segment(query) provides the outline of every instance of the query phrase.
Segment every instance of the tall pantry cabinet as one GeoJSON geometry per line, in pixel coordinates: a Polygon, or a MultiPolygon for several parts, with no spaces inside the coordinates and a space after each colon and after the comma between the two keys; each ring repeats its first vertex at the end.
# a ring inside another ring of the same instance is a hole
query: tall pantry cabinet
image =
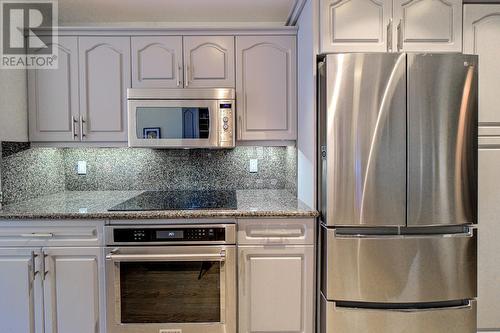
{"type": "Polygon", "coordinates": [[[500,199],[500,188],[498,184],[497,175],[500,168],[500,99],[498,93],[500,89],[500,66],[498,59],[500,52],[500,4],[495,5],[467,4],[464,8],[464,52],[479,55],[479,140],[480,144],[479,157],[479,192],[478,287],[478,325],[480,330],[500,330],[500,258],[500,246],[497,238],[500,233],[500,211],[498,203],[500,199]]]}

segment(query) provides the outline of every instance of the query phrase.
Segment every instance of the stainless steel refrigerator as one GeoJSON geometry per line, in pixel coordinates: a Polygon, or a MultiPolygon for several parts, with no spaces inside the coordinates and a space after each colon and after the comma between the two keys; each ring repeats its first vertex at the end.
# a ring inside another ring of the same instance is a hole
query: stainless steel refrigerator
{"type": "Polygon", "coordinates": [[[319,203],[321,214],[320,332],[325,333],[476,333],[477,241],[475,225],[477,221],[477,83],[478,61],[476,56],[457,54],[389,54],[334,54],[325,56],[318,64],[319,144],[319,203]]]}

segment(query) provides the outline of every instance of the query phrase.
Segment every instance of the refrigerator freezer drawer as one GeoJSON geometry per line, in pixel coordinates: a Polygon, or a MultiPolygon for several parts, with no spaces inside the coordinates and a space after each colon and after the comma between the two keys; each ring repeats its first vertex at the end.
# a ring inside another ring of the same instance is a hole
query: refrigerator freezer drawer
{"type": "Polygon", "coordinates": [[[385,303],[439,302],[475,298],[477,293],[477,237],[475,228],[471,233],[449,234],[391,235],[338,235],[334,229],[323,228],[322,290],[328,300],[385,303]]]}
{"type": "Polygon", "coordinates": [[[476,301],[472,300],[468,305],[458,307],[410,310],[391,310],[373,309],[347,308],[337,307],[335,302],[329,302],[322,298],[321,303],[321,333],[423,333],[442,333],[446,332],[461,333],[476,333],[476,301]]]}

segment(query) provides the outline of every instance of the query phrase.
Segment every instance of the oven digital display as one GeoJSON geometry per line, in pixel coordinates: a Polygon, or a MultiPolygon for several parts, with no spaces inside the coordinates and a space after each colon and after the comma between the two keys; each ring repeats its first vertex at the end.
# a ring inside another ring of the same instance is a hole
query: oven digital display
{"type": "Polygon", "coordinates": [[[156,239],[159,240],[176,239],[180,239],[184,238],[184,231],[180,230],[159,230],[161,231],[156,231],[156,239]]]}

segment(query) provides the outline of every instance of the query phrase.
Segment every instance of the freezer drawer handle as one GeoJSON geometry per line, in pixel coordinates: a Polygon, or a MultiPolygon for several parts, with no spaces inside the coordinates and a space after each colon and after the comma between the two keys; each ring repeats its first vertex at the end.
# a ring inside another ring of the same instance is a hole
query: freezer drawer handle
{"type": "Polygon", "coordinates": [[[21,234],[20,236],[24,238],[53,238],[54,236],[54,234],[52,233],[32,233],[28,234],[21,234]]]}
{"type": "Polygon", "coordinates": [[[394,305],[396,304],[385,304],[377,306],[369,306],[371,305],[360,306],[349,304],[352,302],[335,302],[335,307],[339,309],[351,311],[368,310],[379,310],[383,311],[404,312],[409,313],[430,311],[449,310],[454,310],[469,309],[473,306],[470,300],[464,300],[466,301],[448,302],[451,304],[443,303],[434,305],[436,306],[429,305],[425,305],[421,307],[415,306],[414,305],[406,307],[402,304],[394,305]],[[464,303],[462,304],[456,304],[458,303],[464,303]]]}

